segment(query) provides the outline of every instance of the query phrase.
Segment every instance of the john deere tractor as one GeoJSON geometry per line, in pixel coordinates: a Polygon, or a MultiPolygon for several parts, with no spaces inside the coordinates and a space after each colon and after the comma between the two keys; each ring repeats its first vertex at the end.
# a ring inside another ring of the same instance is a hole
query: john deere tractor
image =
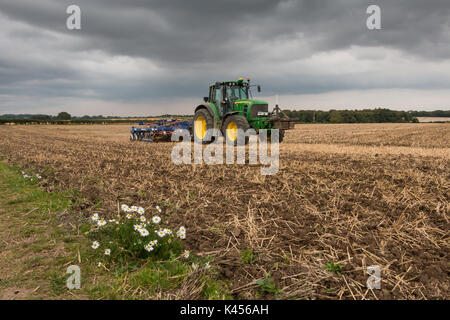
{"type": "MultiPolygon", "coordinates": [[[[248,129],[253,128],[258,134],[260,129],[268,129],[267,137],[270,139],[270,134],[272,129],[279,129],[279,141],[282,142],[286,130],[294,128],[295,121],[290,119],[281,112],[277,105],[271,113],[268,109],[268,103],[264,101],[253,99],[251,89],[250,78],[245,81],[241,78],[236,81],[217,82],[211,85],[209,89],[209,96],[204,98],[204,103],[196,107],[193,122],[193,132],[196,138],[200,140],[207,140],[207,130],[215,128],[220,130],[230,143],[236,144],[238,129],[242,129],[245,133],[248,129]]],[[[258,84],[257,89],[261,93],[261,88],[258,84]]]]}

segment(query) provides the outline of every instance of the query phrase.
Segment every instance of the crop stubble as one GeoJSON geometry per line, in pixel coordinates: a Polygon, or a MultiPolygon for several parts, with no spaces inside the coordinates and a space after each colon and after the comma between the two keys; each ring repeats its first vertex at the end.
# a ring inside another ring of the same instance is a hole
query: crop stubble
{"type": "Polygon", "coordinates": [[[299,125],[287,134],[285,143],[280,145],[280,169],[276,176],[261,176],[258,165],[174,165],[170,159],[173,143],[146,144],[128,142],[128,126],[121,125],[61,126],[30,126],[0,127],[0,156],[11,163],[40,172],[44,178],[39,184],[47,189],[75,189],[84,197],[78,209],[88,216],[93,212],[93,205],[101,200],[103,214],[115,214],[118,203],[134,203],[150,208],[163,200],[170,223],[186,224],[188,232],[187,246],[198,255],[212,254],[223,278],[231,280],[235,298],[255,298],[256,286],[255,281],[270,272],[279,288],[283,290],[282,298],[314,299],[321,298],[365,299],[429,299],[449,297],[449,238],[450,124],[371,124],[365,125],[299,125]],[[367,290],[366,266],[379,265],[382,270],[382,290],[367,290]],[[239,251],[251,248],[257,258],[254,264],[244,266],[239,251]],[[341,275],[325,271],[325,264],[332,261],[343,266],[341,275]]]}

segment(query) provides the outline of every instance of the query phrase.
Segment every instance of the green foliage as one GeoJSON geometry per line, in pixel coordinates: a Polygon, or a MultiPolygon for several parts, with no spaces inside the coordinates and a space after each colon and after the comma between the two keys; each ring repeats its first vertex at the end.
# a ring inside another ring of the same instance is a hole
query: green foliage
{"type": "Polygon", "coordinates": [[[260,291],[264,293],[267,293],[274,294],[276,298],[278,295],[283,293],[283,291],[276,287],[276,286],[272,277],[270,273],[267,273],[263,279],[256,280],[256,284],[260,286],[260,291]]]}
{"type": "Polygon", "coordinates": [[[250,249],[244,249],[246,250],[241,250],[241,258],[245,265],[246,264],[252,264],[256,262],[256,256],[254,252],[250,249]]]}
{"type": "Polygon", "coordinates": [[[342,272],[342,265],[338,264],[335,264],[334,262],[330,262],[325,264],[326,271],[333,272],[337,274],[341,274],[342,272]]]}
{"type": "MultiPolygon", "coordinates": [[[[145,259],[149,258],[167,260],[179,256],[182,252],[182,248],[180,240],[171,235],[166,235],[160,238],[156,232],[161,229],[161,225],[152,223],[151,221],[144,226],[142,222],[135,218],[128,219],[124,218],[118,224],[112,222],[91,232],[90,239],[98,239],[100,246],[97,250],[104,256],[104,249],[111,249],[111,254],[107,256],[108,260],[113,261],[119,259],[119,257],[128,258],[145,259]],[[135,226],[140,226],[148,231],[148,236],[142,236],[139,231],[135,230],[135,226]],[[156,240],[158,242],[150,252],[145,249],[146,245],[156,240]]],[[[124,262],[124,259],[119,260],[124,262]]]]}
{"type": "Polygon", "coordinates": [[[409,122],[415,122],[414,117],[411,113],[403,111],[397,111],[378,108],[380,109],[350,110],[333,110],[327,111],[305,110],[283,110],[289,117],[297,119],[301,123],[364,123],[409,122]]]}
{"type": "Polygon", "coordinates": [[[57,115],[56,119],[59,120],[71,120],[71,118],[72,118],[70,114],[66,112],[61,112],[57,115]]]}
{"type": "Polygon", "coordinates": [[[230,292],[231,285],[230,282],[215,279],[209,278],[211,277],[206,277],[205,281],[205,285],[202,291],[202,296],[209,300],[232,300],[233,298],[230,292]]]}
{"type": "Polygon", "coordinates": [[[155,292],[159,290],[166,290],[175,288],[179,286],[190,271],[190,269],[186,263],[174,259],[169,261],[160,261],[148,264],[143,268],[132,274],[130,278],[130,283],[134,289],[139,287],[147,289],[151,292],[155,292]]]}

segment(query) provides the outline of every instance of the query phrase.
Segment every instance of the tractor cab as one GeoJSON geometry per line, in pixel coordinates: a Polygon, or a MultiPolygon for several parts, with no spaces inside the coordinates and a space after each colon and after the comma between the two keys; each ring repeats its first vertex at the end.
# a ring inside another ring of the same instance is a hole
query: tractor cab
{"type": "Polygon", "coordinates": [[[221,117],[229,113],[234,111],[234,102],[241,100],[246,100],[250,99],[251,94],[250,89],[250,82],[244,82],[241,78],[237,81],[217,82],[210,86],[209,97],[205,97],[205,102],[212,102],[217,108],[221,117]]]}

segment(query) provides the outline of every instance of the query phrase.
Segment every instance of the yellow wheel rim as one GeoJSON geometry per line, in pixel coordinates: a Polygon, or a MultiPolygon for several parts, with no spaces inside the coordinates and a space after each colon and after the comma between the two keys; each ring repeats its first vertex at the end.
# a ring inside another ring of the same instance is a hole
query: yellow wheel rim
{"type": "Polygon", "coordinates": [[[195,121],[194,128],[196,137],[201,140],[205,138],[206,132],[207,127],[206,120],[203,116],[199,116],[195,121]]]}
{"type": "Polygon", "coordinates": [[[235,122],[231,121],[227,126],[226,130],[227,132],[227,136],[229,140],[230,141],[234,142],[237,138],[238,132],[238,128],[235,122]]]}

